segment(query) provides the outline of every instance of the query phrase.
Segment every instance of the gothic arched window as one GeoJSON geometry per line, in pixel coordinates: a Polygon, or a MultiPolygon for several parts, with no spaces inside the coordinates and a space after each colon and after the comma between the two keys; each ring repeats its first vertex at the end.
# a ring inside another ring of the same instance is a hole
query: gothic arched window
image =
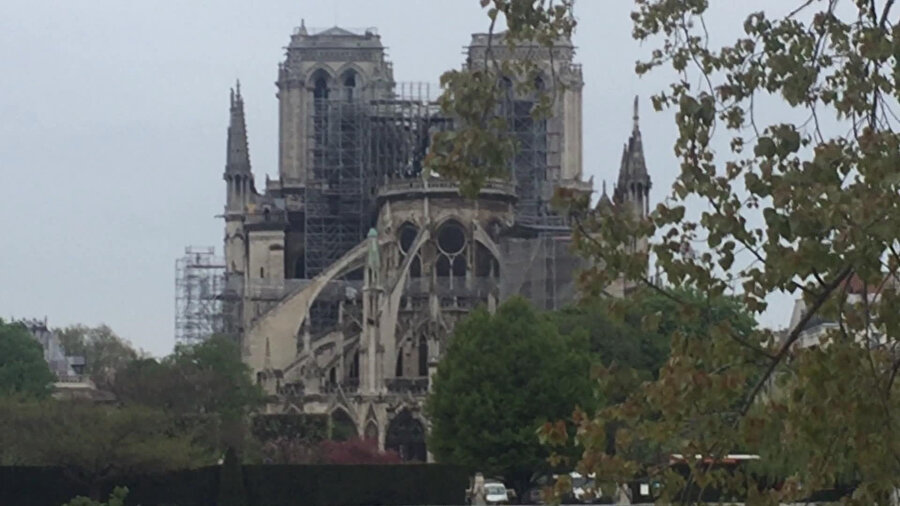
{"type": "Polygon", "coordinates": [[[327,99],[329,94],[327,78],[324,76],[319,76],[314,82],[314,89],[313,94],[315,99],[327,99]]]}
{"type": "Polygon", "coordinates": [[[355,97],[355,90],[357,83],[356,74],[351,70],[349,70],[343,74],[342,79],[343,88],[344,94],[344,99],[348,101],[352,101],[355,97]]]}
{"type": "Polygon", "coordinates": [[[436,273],[438,277],[465,277],[467,269],[467,241],[464,227],[459,222],[451,220],[443,224],[438,231],[437,235],[438,257],[436,263],[436,273]]]}
{"type": "Polygon", "coordinates": [[[418,375],[423,377],[428,375],[428,346],[426,337],[424,335],[420,337],[418,344],[418,375]]]}

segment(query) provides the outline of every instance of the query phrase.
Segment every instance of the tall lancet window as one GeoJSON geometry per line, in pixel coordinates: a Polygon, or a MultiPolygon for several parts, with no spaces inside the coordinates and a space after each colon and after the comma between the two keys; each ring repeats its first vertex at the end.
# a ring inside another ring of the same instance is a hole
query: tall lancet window
{"type": "Polygon", "coordinates": [[[344,99],[348,101],[352,101],[355,97],[357,83],[356,74],[352,71],[347,71],[342,77],[344,92],[344,99]]]}

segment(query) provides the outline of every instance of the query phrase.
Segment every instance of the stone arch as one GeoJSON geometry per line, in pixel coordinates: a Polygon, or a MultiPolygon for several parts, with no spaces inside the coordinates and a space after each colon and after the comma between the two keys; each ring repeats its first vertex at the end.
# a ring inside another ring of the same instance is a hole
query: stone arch
{"type": "Polygon", "coordinates": [[[342,99],[351,101],[360,97],[365,85],[365,73],[359,66],[349,62],[340,67],[337,72],[337,86],[340,90],[342,99]]]}
{"type": "Polygon", "coordinates": [[[441,323],[426,319],[410,325],[407,331],[398,339],[396,349],[395,376],[399,378],[422,378],[428,376],[428,366],[438,347],[433,341],[444,327],[441,323]]]}
{"type": "Polygon", "coordinates": [[[337,78],[337,75],[331,67],[323,64],[320,64],[313,67],[308,73],[308,77],[306,81],[306,87],[312,92],[315,88],[316,81],[321,78],[324,78],[329,87],[332,87],[337,78]]]}
{"type": "Polygon", "coordinates": [[[343,86],[344,80],[348,73],[352,73],[355,78],[355,87],[359,89],[363,88],[367,84],[366,72],[363,68],[354,62],[346,62],[338,68],[334,75],[339,77],[341,85],[343,86]]]}
{"type": "Polygon", "coordinates": [[[398,227],[397,238],[397,243],[400,251],[404,257],[410,253],[415,244],[416,239],[419,233],[419,228],[413,223],[409,221],[406,221],[398,227]]]}
{"type": "Polygon", "coordinates": [[[476,241],[475,258],[475,277],[491,277],[496,278],[500,276],[500,266],[499,261],[489,249],[489,248],[479,241],[476,241]]]}
{"type": "Polygon", "coordinates": [[[337,407],[331,412],[330,419],[330,439],[340,441],[347,440],[357,436],[358,432],[356,424],[348,412],[342,407],[337,407]]]}
{"type": "Polygon", "coordinates": [[[377,442],[379,439],[379,433],[377,423],[373,420],[370,419],[366,424],[363,436],[365,440],[373,440],[377,442]]]}
{"type": "Polygon", "coordinates": [[[397,257],[397,266],[401,267],[409,256],[413,254],[413,261],[420,260],[418,252],[414,251],[416,240],[420,233],[419,227],[408,220],[399,226],[396,233],[397,257]]]}
{"type": "Polygon", "coordinates": [[[422,462],[427,461],[425,424],[411,413],[407,408],[397,414],[388,424],[385,442],[385,449],[396,451],[403,461],[422,462]]]}
{"type": "MultiPolygon", "coordinates": [[[[335,280],[345,276],[352,278],[357,275],[361,276],[364,268],[365,254],[368,250],[369,241],[374,239],[368,239],[361,243],[348,253],[340,260],[334,264],[326,271],[317,275],[315,279],[321,281],[308,287],[305,290],[311,290],[307,299],[308,303],[307,310],[303,315],[298,331],[297,337],[302,337],[304,333],[308,330],[309,322],[309,309],[316,300],[328,281],[335,280]]],[[[378,244],[379,247],[383,247],[387,242],[378,244]]]]}

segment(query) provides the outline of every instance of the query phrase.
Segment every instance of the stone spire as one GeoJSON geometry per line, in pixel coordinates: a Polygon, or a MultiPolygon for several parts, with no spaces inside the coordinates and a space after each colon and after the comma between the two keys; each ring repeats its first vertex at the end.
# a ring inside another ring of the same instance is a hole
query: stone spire
{"type": "Polygon", "coordinates": [[[647,198],[651,185],[651,181],[646,166],[639,123],[639,99],[636,95],[634,100],[633,113],[633,127],[629,140],[624,146],[617,183],[614,193],[613,200],[618,204],[626,202],[635,202],[638,212],[645,214],[648,210],[647,198]]]}
{"type": "Polygon", "coordinates": [[[240,84],[237,80],[235,88],[231,90],[230,101],[230,121],[228,129],[227,140],[226,174],[250,174],[251,172],[243,101],[240,90],[240,84]]]}
{"type": "Polygon", "coordinates": [[[606,180],[603,180],[602,185],[602,192],[595,209],[611,208],[613,204],[608,194],[607,189],[606,180]]]}

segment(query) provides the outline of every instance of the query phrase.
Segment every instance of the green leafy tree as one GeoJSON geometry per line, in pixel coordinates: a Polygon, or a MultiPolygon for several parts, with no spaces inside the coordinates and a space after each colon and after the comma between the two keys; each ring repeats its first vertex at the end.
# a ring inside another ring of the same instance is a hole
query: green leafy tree
{"type": "Polygon", "coordinates": [[[21,402],[8,400],[0,402],[0,462],[6,465],[54,466],[63,468],[71,480],[88,488],[92,499],[99,499],[103,487],[118,483],[124,478],[186,468],[212,462],[214,455],[207,450],[195,444],[196,435],[185,429],[173,418],[159,411],[141,407],[116,407],[76,401],[66,402],[57,401],[21,402]]]}
{"type": "Polygon", "coordinates": [[[19,395],[33,397],[46,397],[50,393],[53,382],[55,378],[44,358],[41,346],[22,325],[15,323],[6,323],[0,318],[0,395],[19,395]]]}
{"type": "Polygon", "coordinates": [[[241,418],[262,402],[262,391],[252,382],[249,368],[241,359],[239,344],[232,339],[225,336],[213,336],[203,343],[190,347],[178,347],[167,360],[192,386],[192,392],[197,400],[196,405],[202,413],[216,413],[226,418],[241,418]]]}
{"type": "Polygon", "coordinates": [[[120,401],[130,405],[139,405],[161,410],[195,428],[203,428],[202,444],[219,451],[233,448],[242,453],[250,436],[247,424],[248,414],[262,403],[263,397],[261,389],[252,383],[248,367],[242,362],[238,345],[232,340],[223,336],[214,336],[204,342],[193,346],[178,346],[173,354],[160,360],[144,359],[134,360],[118,372],[112,389],[120,401]]]}
{"type": "Polygon", "coordinates": [[[178,346],[173,354],[161,360],[151,359],[132,360],[117,375],[113,390],[123,402],[148,406],[179,414],[203,415],[214,414],[230,420],[242,418],[262,402],[262,391],[251,381],[249,368],[242,362],[238,345],[228,337],[214,336],[204,342],[193,346],[178,346]]]}
{"type": "MultiPolygon", "coordinates": [[[[830,487],[841,474],[853,475],[855,486],[844,500],[848,504],[886,504],[900,482],[897,391],[893,387],[900,365],[895,343],[899,336],[900,211],[900,137],[898,126],[900,31],[895,0],[790,0],[778,14],[754,11],[756,5],[720,0],[635,0],[634,37],[650,45],[647,58],[635,66],[640,75],[663,68],[675,75],[673,82],[652,99],[656,110],[673,110],[678,137],[673,148],[681,169],[668,197],[645,219],[616,209],[588,212],[586,199],[569,198],[568,211],[575,220],[578,248],[596,267],[584,276],[586,290],[596,293],[621,278],[648,287],[647,260],[655,258],[660,275],[674,286],[690,287],[708,299],[731,294],[756,317],[765,310],[772,294],[788,293],[803,297],[806,307],[801,318],[781,336],[759,329],[744,336],[729,320],[715,324],[702,335],[689,323],[702,312],[697,302],[663,287],[678,303],[679,324],[671,334],[671,357],[658,376],[625,402],[580,419],[579,439],[586,443],[581,467],[623,481],[643,469],[663,479],[663,501],[696,502],[704,489],[730,489],[756,504],[787,502],[818,488],[830,487]],[[690,461],[688,478],[608,453],[594,436],[618,421],[628,421],[619,442],[652,441],[667,451],[716,458],[734,450],[760,451],[768,462],[785,463],[787,478],[779,488],[746,476],[730,479],[702,460],[690,461]],[[742,26],[717,26],[706,16],[712,5],[746,12],[742,26]],[[797,346],[813,318],[836,323],[811,346],[797,346]],[[647,251],[633,249],[634,236],[651,238],[647,251]],[[782,107],[760,107],[762,101],[782,107]],[[771,434],[781,435],[775,446],[771,434]]],[[[512,36],[552,41],[568,32],[540,15],[553,5],[572,18],[572,3],[549,0],[483,0],[493,24],[498,14],[504,17],[512,36]]],[[[463,172],[443,163],[448,172],[475,184],[496,172],[470,163],[463,172]]],[[[469,150],[465,162],[497,156],[497,148],[466,141],[453,148],[469,150]]],[[[445,97],[456,100],[464,89],[447,79],[445,97]]],[[[563,443],[565,432],[545,433],[550,442],[563,443]]]]}
{"type": "Polygon", "coordinates": [[[562,337],[550,319],[538,313],[522,298],[513,298],[499,307],[494,316],[481,308],[458,324],[435,376],[432,394],[428,398],[426,410],[432,425],[428,446],[440,462],[457,464],[492,475],[501,475],[521,494],[538,474],[547,470],[548,449],[539,444],[535,433],[542,424],[568,417],[577,402],[591,408],[590,360],[586,338],[562,337]]]}
{"type": "Polygon", "coordinates": [[[138,358],[139,354],[130,343],[119,336],[107,325],[101,325],[97,327],[89,327],[82,325],[74,325],[55,330],[67,355],[85,357],[85,372],[98,388],[105,390],[111,389],[116,373],[138,358]]]}
{"type": "MultiPolygon", "coordinates": [[[[574,306],[550,314],[562,334],[587,333],[594,360],[601,365],[595,368],[595,374],[601,378],[603,387],[596,392],[598,402],[603,406],[614,405],[623,402],[631,395],[639,391],[645,381],[658,379],[659,373],[669,358],[671,336],[686,332],[701,336],[709,334],[713,328],[726,322],[735,328],[738,335],[746,340],[756,328],[756,322],[737,300],[723,296],[708,299],[698,292],[686,289],[673,290],[671,295],[658,290],[662,287],[655,286],[651,289],[638,290],[621,299],[605,297],[585,300],[574,306]],[[698,309],[697,316],[687,320],[678,315],[681,309],[679,298],[692,301],[698,309]]],[[[606,453],[616,454],[616,433],[627,425],[621,421],[606,424],[606,453]]],[[[644,447],[639,450],[643,459],[655,458],[650,449],[644,447]]]]}

